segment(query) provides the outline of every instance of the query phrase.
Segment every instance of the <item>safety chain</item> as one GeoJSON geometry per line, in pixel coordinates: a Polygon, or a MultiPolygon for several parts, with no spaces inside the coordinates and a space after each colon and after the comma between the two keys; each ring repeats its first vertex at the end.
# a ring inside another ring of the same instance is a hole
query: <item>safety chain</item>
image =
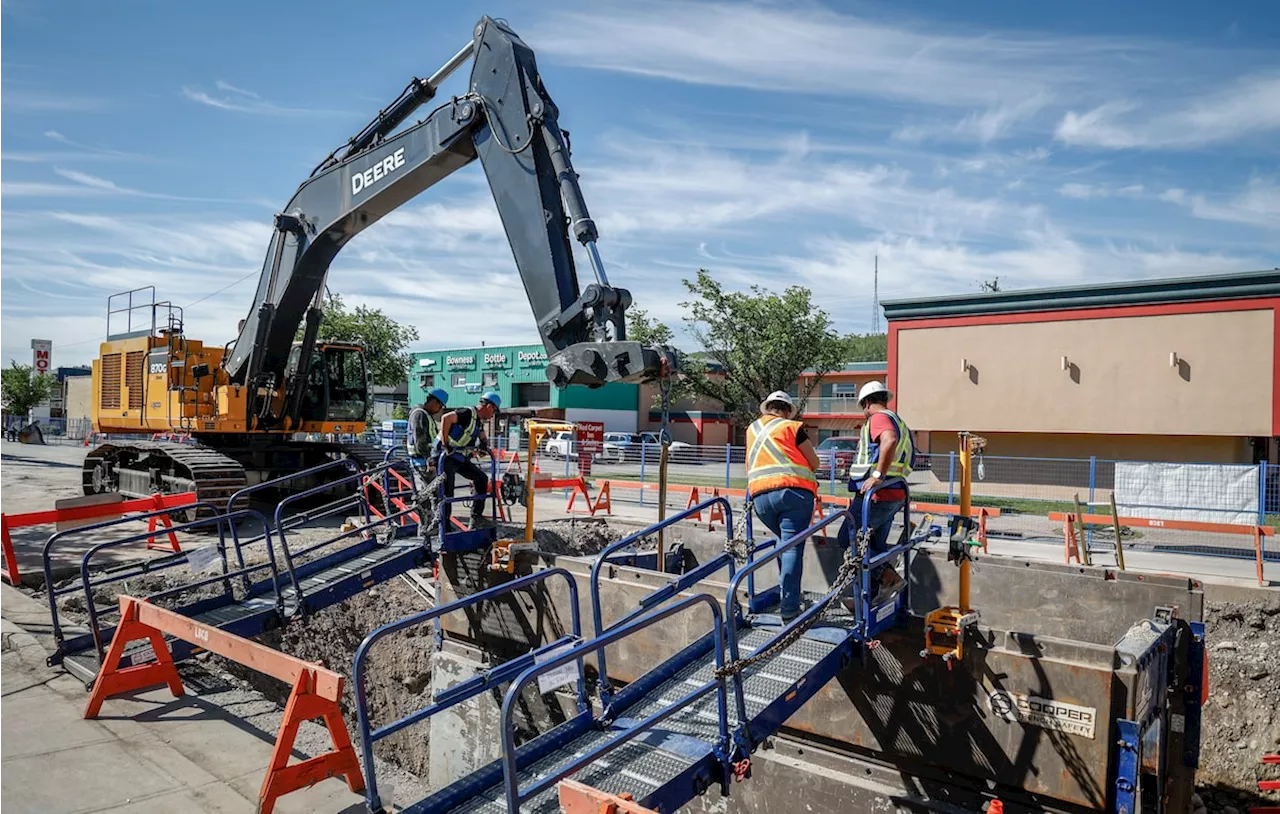
{"type": "Polygon", "coordinates": [[[788,648],[797,641],[812,627],[827,616],[836,601],[860,572],[869,537],[867,530],[859,529],[856,544],[846,548],[844,557],[830,591],[818,603],[822,608],[804,623],[796,626],[778,637],[763,650],[751,656],[740,659],[715,670],[713,674],[716,679],[726,678],[742,672],[748,668],[788,648]]]}
{"type": "Polygon", "coordinates": [[[735,523],[732,531],[724,545],[723,552],[732,556],[737,563],[742,563],[748,560],[751,552],[750,545],[746,537],[746,528],[748,516],[753,511],[753,505],[749,495],[744,503],[743,510],[735,523]]]}

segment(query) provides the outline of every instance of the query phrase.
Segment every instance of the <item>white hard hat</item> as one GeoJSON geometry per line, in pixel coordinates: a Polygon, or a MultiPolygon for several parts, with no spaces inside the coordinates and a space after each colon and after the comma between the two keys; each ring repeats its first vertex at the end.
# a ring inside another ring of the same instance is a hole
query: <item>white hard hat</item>
{"type": "Polygon", "coordinates": [[[858,403],[861,405],[869,396],[881,393],[886,394],[888,399],[892,399],[894,394],[881,382],[877,380],[872,380],[863,385],[858,394],[858,403]]]}
{"type": "Polygon", "coordinates": [[[767,405],[772,402],[780,402],[786,404],[794,413],[795,409],[795,404],[791,396],[787,393],[783,391],[774,391],[767,396],[760,404],[760,411],[764,412],[767,405]]]}

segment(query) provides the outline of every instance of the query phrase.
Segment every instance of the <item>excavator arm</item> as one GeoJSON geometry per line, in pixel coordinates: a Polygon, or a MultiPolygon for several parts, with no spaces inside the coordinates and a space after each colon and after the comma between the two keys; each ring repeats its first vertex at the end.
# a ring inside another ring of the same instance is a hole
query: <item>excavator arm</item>
{"type": "MultiPolygon", "coordinates": [[[[548,357],[547,376],[557,387],[652,380],[673,371],[675,356],[668,348],[646,348],[626,340],[625,312],[631,301],[630,292],[610,285],[596,247],[597,231],[581,193],[556,108],[542,84],[532,50],[502,22],[484,16],[476,26],[473,39],[429,79],[414,79],[402,95],[359,133],[320,164],[278,216],[251,310],[224,365],[231,382],[248,385],[258,412],[269,426],[285,416],[269,414],[268,402],[253,396],[259,389],[275,394],[284,386],[286,366],[298,327],[305,323],[301,360],[308,359],[321,318],[321,300],[330,263],[345,244],[367,227],[478,157],[483,167],[548,357]],[[473,57],[469,92],[438,107],[423,120],[391,135],[417,108],[434,97],[438,84],[473,57]],[[583,245],[594,269],[595,282],[580,286],[570,236],[583,245]]],[[[295,415],[303,387],[298,382],[287,395],[285,414],[295,415]]]]}

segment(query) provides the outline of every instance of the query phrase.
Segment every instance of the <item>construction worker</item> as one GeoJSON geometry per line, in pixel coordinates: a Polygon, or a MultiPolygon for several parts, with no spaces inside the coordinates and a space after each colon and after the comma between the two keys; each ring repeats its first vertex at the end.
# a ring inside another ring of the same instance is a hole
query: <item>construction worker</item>
{"type": "MultiPolygon", "coordinates": [[[[868,548],[873,554],[882,553],[890,548],[888,541],[895,516],[902,511],[906,498],[905,479],[910,474],[914,451],[911,433],[901,418],[887,407],[893,393],[880,381],[870,381],[859,390],[858,399],[866,420],[862,426],[857,457],[850,471],[850,491],[857,492],[850,507],[854,520],[846,520],[837,537],[841,545],[847,546],[860,528],[864,501],[874,487],[868,512],[869,537],[868,548]]],[[[882,603],[903,588],[904,580],[890,564],[886,563],[872,569],[870,576],[871,602],[882,603]]],[[[852,598],[843,601],[852,610],[852,598]]]]}
{"type": "MultiPolygon", "coordinates": [[[[793,537],[811,524],[818,487],[815,472],[819,465],[819,458],[800,421],[792,420],[796,407],[790,396],[783,391],[774,391],[760,405],[761,416],[746,430],[748,491],[756,515],[780,542],[793,537]]],[[[801,613],[801,582],[804,544],[800,543],[779,557],[781,595],[780,616],[785,624],[801,613]]]]}
{"type": "Polygon", "coordinates": [[[423,532],[428,534],[431,530],[426,527],[430,521],[432,496],[429,486],[436,475],[436,461],[433,450],[437,443],[440,417],[449,399],[448,392],[438,387],[428,391],[423,404],[414,408],[410,413],[408,423],[407,444],[419,510],[423,532]]]}
{"type": "MultiPolygon", "coordinates": [[[[476,408],[460,408],[443,414],[440,424],[439,439],[442,451],[447,454],[444,460],[445,486],[445,497],[454,497],[455,476],[460,473],[472,483],[477,499],[471,502],[471,528],[490,524],[484,513],[489,484],[489,476],[468,457],[473,450],[489,451],[489,443],[483,424],[500,413],[501,399],[498,393],[491,391],[484,394],[476,408]]],[[[451,516],[450,504],[446,503],[441,511],[447,525],[451,516]]]]}

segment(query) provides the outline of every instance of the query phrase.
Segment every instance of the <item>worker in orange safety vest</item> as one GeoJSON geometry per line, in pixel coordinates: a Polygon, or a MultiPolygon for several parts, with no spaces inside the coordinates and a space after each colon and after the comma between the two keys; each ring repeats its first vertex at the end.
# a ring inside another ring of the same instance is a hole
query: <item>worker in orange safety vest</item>
{"type": "MultiPolygon", "coordinates": [[[[747,458],[748,492],[756,515],[780,542],[789,539],[810,526],[818,487],[815,472],[819,465],[819,458],[801,422],[792,419],[796,409],[794,402],[786,392],[774,391],[760,405],[761,416],[747,430],[747,458]]],[[[802,543],[779,556],[781,598],[780,615],[785,624],[801,613],[801,580],[804,544],[802,543]]]]}

